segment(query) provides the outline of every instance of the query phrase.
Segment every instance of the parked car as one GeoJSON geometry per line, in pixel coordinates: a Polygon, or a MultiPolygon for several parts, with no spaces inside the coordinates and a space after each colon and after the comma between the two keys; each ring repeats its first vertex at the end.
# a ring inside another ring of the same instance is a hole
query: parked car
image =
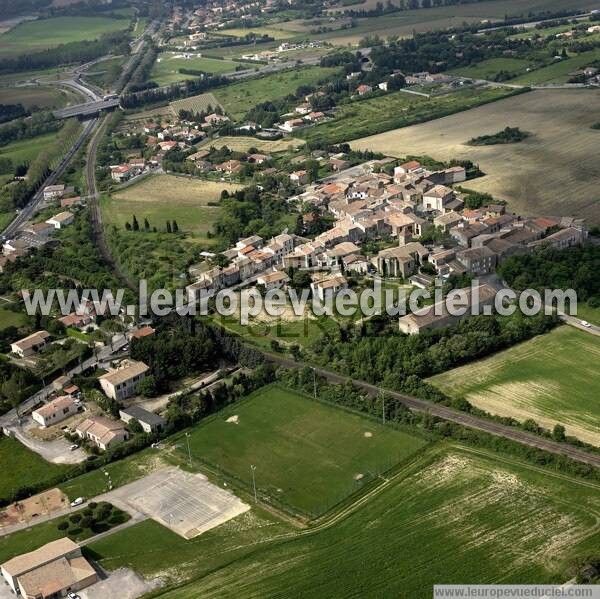
{"type": "Polygon", "coordinates": [[[70,506],[72,507],[76,507],[83,504],[85,502],[85,498],[81,497],[79,497],[77,498],[71,502],[70,506]]]}
{"type": "Polygon", "coordinates": [[[71,592],[69,592],[67,596],[68,599],[80,599],[80,596],[75,593],[71,592]]]}
{"type": "Polygon", "coordinates": [[[71,450],[69,451],[74,451],[78,449],[79,447],[79,445],[78,444],[75,444],[71,445],[69,449],[71,450]]]}
{"type": "Polygon", "coordinates": [[[591,325],[588,321],[583,320],[579,323],[583,326],[590,329],[591,325]]]}

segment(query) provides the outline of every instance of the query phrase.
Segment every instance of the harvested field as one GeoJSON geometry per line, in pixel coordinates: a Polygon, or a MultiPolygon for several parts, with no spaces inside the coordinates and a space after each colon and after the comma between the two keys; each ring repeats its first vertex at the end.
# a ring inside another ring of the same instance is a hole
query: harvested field
{"type": "Polygon", "coordinates": [[[190,110],[194,112],[206,112],[210,106],[212,108],[223,107],[213,93],[205,93],[199,95],[180,100],[175,101],[170,104],[171,109],[177,114],[181,110],[190,110]]]}
{"type": "Polygon", "coordinates": [[[600,192],[597,183],[600,172],[596,155],[600,137],[600,133],[590,128],[593,123],[600,121],[600,90],[536,90],[452,115],[433,121],[363,138],[350,144],[356,149],[368,149],[399,157],[426,154],[440,160],[469,159],[479,164],[487,176],[468,182],[468,188],[490,193],[509,202],[510,209],[523,214],[564,215],[584,216],[596,224],[600,223],[600,192]],[[518,127],[533,134],[520,144],[472,147],[465,144],[472,138],[499,131],[507,126],[518,127]]]}
{"type": "Polygon", "coordinates": [[[232,136],[225,136],[215,139],[208,140],[198,146],[214,146],[219,148],[226,145],[232,151],[246,152],[251,148],[255,148],[262,152],[281,152],[304,145],[305,141],[291,137],[287,137],[279,140],[269,141],[271,140],[263,140],[252,137],[232,136]]]}
{"type": "Polygon", "coordinates": [[[545,428],[551,429],[558,423],[564,425],[568,434],[595,445],[600,445],[600,372],[597,366],[600,361],[600,338],[568,326],[564,326],[545,335],[535,338],[485,359],[463,366],[433,377],[428,381],[453,397],[464,398],[477,407],[497,415],[513,417],[521,421],[533,419],[545,428]]]}

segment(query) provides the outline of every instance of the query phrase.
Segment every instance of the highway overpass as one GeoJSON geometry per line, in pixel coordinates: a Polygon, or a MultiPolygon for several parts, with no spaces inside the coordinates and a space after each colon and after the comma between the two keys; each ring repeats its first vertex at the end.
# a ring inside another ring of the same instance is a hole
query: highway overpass
{"type": "Polygon", "coordinates": [[[57,110],[53,112],[54,116],[59,119],[65,119],[73,117],[90,117],[98,115],[103,111],[114,109],[115,107],[119,106],[119,99],[110,99],[90,102],[83,104],[76,105],[57,110]]]}

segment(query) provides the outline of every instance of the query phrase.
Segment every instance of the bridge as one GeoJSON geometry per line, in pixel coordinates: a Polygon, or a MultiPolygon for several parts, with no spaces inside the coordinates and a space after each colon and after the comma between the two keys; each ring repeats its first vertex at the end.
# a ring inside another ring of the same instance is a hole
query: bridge
{"type": "Polygon", "coordinates": [[[57,110],[53,112],[54,116],[59,119],[65,119],[75,117],[89,117],[97,115],[103,111],[110,110],[118,106],[119,106],[119,99],[110,99],[90,102],[76,105],[57,110]]]}

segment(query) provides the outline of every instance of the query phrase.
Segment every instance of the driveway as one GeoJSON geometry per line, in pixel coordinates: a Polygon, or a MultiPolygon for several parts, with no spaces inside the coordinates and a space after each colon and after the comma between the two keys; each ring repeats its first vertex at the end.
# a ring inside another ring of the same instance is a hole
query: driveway
{"type": "MultiPolygon", "coordinates": [[[[144,595],[161,586],[163,582],[158,579],[147,581],[128,568],[122,568],[110,573],[106,578],[87,588],[76,593],[83,599],[105,599],[109,597],[118,597],[121,599],[135,599],[144,595]]],[[[4,599],[3,597],[0,591],[0,599],[4,599]]],[[[12,599],[15,599],[13,594],[12,599]]]]}

